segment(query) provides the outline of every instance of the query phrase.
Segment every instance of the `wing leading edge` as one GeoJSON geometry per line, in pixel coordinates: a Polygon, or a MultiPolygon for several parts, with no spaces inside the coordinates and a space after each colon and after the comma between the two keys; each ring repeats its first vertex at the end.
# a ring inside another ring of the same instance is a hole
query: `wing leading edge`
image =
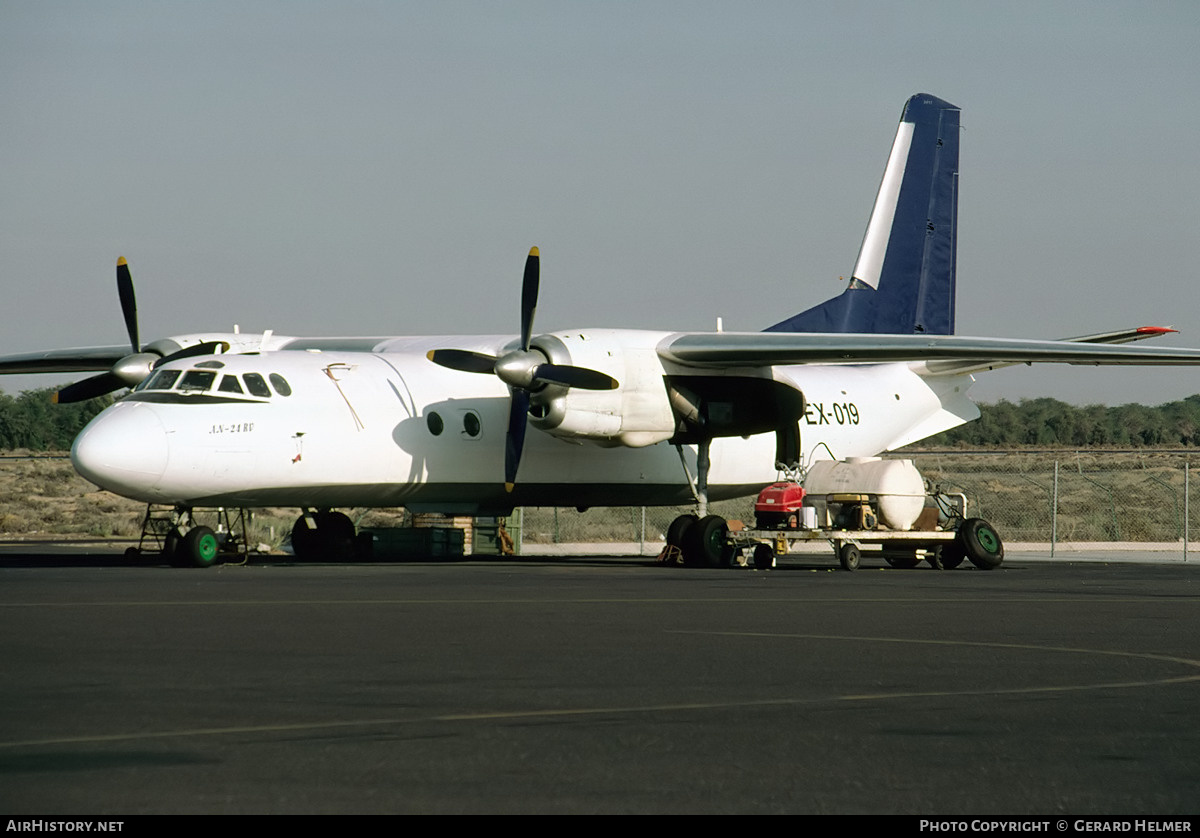
{"type": "Polygon", "coordinates": [[[937,335],[889,335],[822,333],[680,333],[666,337],[656,348],[662,359],[689,367],[712,368],[847,363],[951,362],[930,365],[930,373],[958,374],[999,365],[1043,363],[1086,365],[1200,365],[1200,349],[1118,346],[1113,344],[1139,339],[1124,332],[1109,334],[1124,337],[1124,341],[1103,334],[1068,340],[1035,340],[937,335]]]}
{"type": "Polygon", "coordinates": [[[0,374],[35,374],[80,372],[108,370],[125,356],[130,354],[130,346],[126,344],[119,346],[107,346],[58,349],[0,357],[0,374]]]}

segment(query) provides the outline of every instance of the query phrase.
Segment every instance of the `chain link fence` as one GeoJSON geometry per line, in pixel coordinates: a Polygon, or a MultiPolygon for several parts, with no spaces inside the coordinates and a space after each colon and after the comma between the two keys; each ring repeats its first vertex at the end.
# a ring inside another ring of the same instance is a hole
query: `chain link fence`
{"type": "MultiPolygon", "coordinates": [[[[1200,538],[1200,480],[1193,472],[1200,456],[1187,450],[1089,451],[1028,451],[998,452],[908,452],[894,457],[912,459],[926,480],[942,491],[965,494],[969,516],[988,519],[1008,544],[1027,543],[1050,545],[1084,542],[1178,544],[1200,538]]],[[[0,533],[77,532],[99,535],[136,535],[145,506],[99,492],[74,474],[63,457],[32,456],[19,451],[0,460],[0,473],[7,488],[5,504],[0,513],[0,533]]],[[[693,506],[666,507],[594,508],[582,513],[572,508],[524,508],[508,522],[511,532],[523,545],[586,544],[622,545],[621,550],[653,555],[661,550],[669,524],[678,515],[695,511],[693,506]]],[[[255,540],[278,544],[295,520],[295,510],[258,510],[254,518],[261,524],[255,540]]],[[[361,527],[395,527],[412,523],[400,510],[357,510],[352,517],[361,527]]],[[[753,526],[753,497],[710,504],[712,513],[753,526]]]]}
{"type": "MultiPolygon", "coordinates": [[[[1194,485],[1192,454],[1178,451],[1112,452],[1079,451],[1019,452],[911,452],[893,457],[913,460],[924,478],[937,489],[966,495],[969,516],[988,519],[1008,543],[1028,542],[1053,545],[1068,542],[1102,542],[1181,543],[1200,535],[1200,487],[1194,485]]],[[[531,545],[567,543],[624,544],[640,545],[642,553],[655,554],[663,544],[667,527],[677,515],[695,511],[693,506],[667,507],[593,508],[584,512],[560,508],[526,508],[521,511],[520,527],[522,543],[531,545]]],[[[710,512],[753,525],[754,497],[710,504],[710,512]]]]}

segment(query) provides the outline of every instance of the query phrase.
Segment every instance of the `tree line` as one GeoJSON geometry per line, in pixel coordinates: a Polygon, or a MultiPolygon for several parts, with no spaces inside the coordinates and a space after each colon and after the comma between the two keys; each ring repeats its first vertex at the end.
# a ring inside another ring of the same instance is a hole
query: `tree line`
{"type": "Polygon", "coordinates": [[[58,388],[52,387],[26,391],[15,397],[0,392],[0,449],[8,450],[17,449],[65,451],[69,449],[75,437],[92,418],[113,402],[111,396],[70,404],[54,404],[51,398],[58,388]]]}
{"type": "Polygon", "coordinates": [[[1051,398],[1023,399],[1015,403],[1005,400],[992,404],[980,404],[981,418],[922,441],[918,445],[932,447],[988,448],[1037,446],[1082,448],[1091,447],[1140,447],[1144,446],[1187,447],[1200,445],[1200,394],[1153,407],[1138,404],[1074,406],[1051,398]]]}
{"type": "MultiPolygon", "coordinates": [[[[918,443],[922,446],[976,448],[1044,446],[1053,447],[1129,447],[1152,446],[1179,447],[1200,446],[1200,393],[1183,399],[1153,407],[1138,404],[1074,406],[1051,398],[1023,399],[1015,403],[1005,400],[992,404],[980,404],[981,418],[918,443]]],[[[51,400],[55,387],[23,392],[15,397],[0,392],[0,449],[67,450],[85,424],[113,401],[110,396],[73,404],[55,405],[51,400]]]]}

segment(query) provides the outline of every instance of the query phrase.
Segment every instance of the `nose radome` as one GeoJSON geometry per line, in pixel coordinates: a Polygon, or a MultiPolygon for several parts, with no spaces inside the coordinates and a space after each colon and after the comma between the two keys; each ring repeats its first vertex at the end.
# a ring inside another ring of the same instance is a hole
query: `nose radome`
{"type": "Polygon", "coordinates": [[[72,463],[79,474],[102,488],[127,497],[145,500],[152,499],[152,491],[165,471],[169,453],[165,427],[150,406],[139,403],[123,402],[110,407],[94,419],[76,438],[71,451],[72,463]]]}

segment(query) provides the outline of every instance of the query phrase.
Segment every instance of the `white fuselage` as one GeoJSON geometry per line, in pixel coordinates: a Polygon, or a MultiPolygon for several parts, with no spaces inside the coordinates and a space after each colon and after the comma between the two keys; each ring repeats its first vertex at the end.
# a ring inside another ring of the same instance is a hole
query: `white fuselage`
{"type": "MultiPolygon", "coordinates": [[[[215,376],[209,389],[154,388],[154,379],[98,416],[78,437],[71,455],[81,475],[116,494],[148,502],[204,506],[394,507],[447,512],[483,512],[527,505],[576,506],[661,505],[689,503],[692,495],[679,453],[662,431],[665,375],[695,373],[660,361],[654,349],[667,333],[590,330],[555,334],[570,350],[572,360],[611,375],[623,385],[606,397],[572,389],[573,418],[553,433],[529,427],[514,492],[504,488],[504,453],[511,392],[497,377],[449,370],[426,359],[427,350],[450,346],[496,352],[513,341],[506,337],[428,337],[391,340],[384,351],[269,351],[181,360],[163,366],[185,376],[208,363],[215,376]],[[248,392],[247,374],[282,377],[286,384],[259,396],[248,392]],[[224,376],[237,376],[243,393],[220,389],[224,376]]],[[[970,378],[925,379],[909,364],[781,366],[740,373],[771,377],[804,393],[808,408],[800,422],[802,447],[806,460],[873,455],[958,424],[976,415],[964,392],[970,378]]],[[[776,479],[774,433],[714,440],[708,494],[714,500],[751,494],[776,479]]],[[[696,449],[681,447],[690,475],[696,474],[696,449]]]]}

